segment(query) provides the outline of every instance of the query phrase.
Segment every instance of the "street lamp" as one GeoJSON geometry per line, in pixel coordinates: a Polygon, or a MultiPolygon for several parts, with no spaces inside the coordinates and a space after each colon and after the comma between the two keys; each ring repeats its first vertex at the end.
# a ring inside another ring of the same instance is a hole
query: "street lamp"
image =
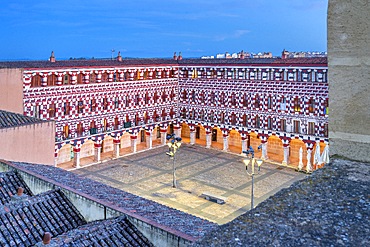
{"type": "Polygon", "coordinates": [[[250,160],[247,155],[247,158],[243,160],[244,163],[246,167],[247,174],[252,177],[251,195],[251,209],[253,209],[254,205],[254,175],[258,175],[260,170],[261,164],[262,166],[263,161],[259,159],[255,159],[252,155],[252,157],[250,160]],[[258,168],[257,173],[255,173],[255,165],[257,162],[258,168]],[[251,162],[251,172],[248,172],[248,167],[251,162]]]}
{"type": "Polygon", "coordinates": [[[176,181],[176,177],[175,170],[176,172],[175,163],[175,155],[178,149],[180,148],[181,144],[182,138],[174,136],[176,135],[174,134],[170,134],[165,138],[169,141],[167,144],[169,148],[169,151],[165,153],[173,160],[173,188],[177,188],[176,181]]]}

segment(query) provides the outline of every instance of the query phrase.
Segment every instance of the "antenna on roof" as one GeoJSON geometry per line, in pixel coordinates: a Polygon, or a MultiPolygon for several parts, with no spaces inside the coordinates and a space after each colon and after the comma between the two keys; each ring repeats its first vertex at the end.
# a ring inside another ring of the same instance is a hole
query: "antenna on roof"
{"type": "Polygon", "coordinates": [[[115,49],[111,49],[111,58],[113,61],[113,55],[115,51],[115,49]]]}

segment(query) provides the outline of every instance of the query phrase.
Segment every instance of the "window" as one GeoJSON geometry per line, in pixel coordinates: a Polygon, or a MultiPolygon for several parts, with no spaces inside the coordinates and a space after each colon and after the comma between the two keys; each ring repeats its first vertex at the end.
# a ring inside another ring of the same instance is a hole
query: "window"
{"type": "Polygon", "coordinates": [[[255,100],[255,108],[259,108],[260,106],[260,98],[258,94],[257,93],[255,100]]]}
{"type": "Polygon", "coordinates": [[[41,85],[41,79],[40,75],[36,75],[32,77],[31,82],[31,87],[40,87],[41,85]]]}
{"type": "Polygon", "coordinates": [[[209,117],[209,121],[211,122],[214,122],[214,113],[212,110],[209,117]]]}
{"type": "Polygon", "coordinates": [[[55,104],[53,103],[51,103],[49,107],[49,118],[55,117],[55,104]]]}
{"type": "Polygon", "coordinates": [[[83,113],[84,108],[83,101],[79,101],[77,107],[77,109],[78,113],[83,113]]]}
{"type": "Polygon", "coordinates": [[[215,102],[215,93],[213,92],[211,92],[210,99],[211,104],[214,104],[215,102]]]}
{"type": "Polygon", "coordinates": [[[194,120],[195,118],[195,111],[193,108],[190,112],[190,119],[194,120]]]}
{"type": "Polygon", "coordinates": [[[300,109],[299,99],[297,96],[294,100],[294,111],[296,112],[300,112],[301,108],[300,109]]]}
{"type": "Polygon", "coordinates": [[[91,73],[89,78],[89,82],[91,83],[95,83],[96,81],[96,74],[95,73],[91,73]]]}
{"type": "Polygon", "coordinates": [[[283,96],[281,99],[280,106],[280,110],[285,111],[286,109],[286,98],[283,96]]]}
{"type": "Polygon", "coordinates": [[[268,96],[267,105],[268,109],[272,109],[272,97],[270,96],[268,96]]]}
{"type": "Polygon", "coordinates": [[[294,127],[293,131],[294,133],[298,133],[299,135],[300,131],[300,121],[298,120],[294,120],[293,123],[293,127],[294,127]]]}
{"type": "Polygon", "coordinates": [[[232,93],[231,98],[231,104],[234,106],[236,106],[236,97],[235,93],[232,93]]]}
{"type": "Polygon", "coordinates": [[[248,105],[248,95],[246,94],[244,94],[243,101],[243,107],[247,107],[248,105]]]}
{"type": "Polygon", "coordinates": [[[315,123],[313,122],[308,122],[308,135],[315,135],[315,123]]]}
{"type": "Polygon", "coordinates": [[[202,121],[204,121],[204,110],[201,110],[199,114],[199,119],[202,121]]]}
{"type": "Polygon", "coordinates": [[[97,100],[94,99],[90,100],[90,110],[91,112],[95,112],[96,110],[96,101],[97,100]]]}
{"type": "Polygon", "coordinates": [[[286,132],[286,119],[281,119],[280,122],[280,130],[286,132]]]}
{"type": "Polygon", "coordinates": [[[64,78],[63,84],[66,85],[70,84],[69,83],[69,75],[65,75],[64,78]]]}
{"type": "Polygon", "coordinates": [[[119,106],[119,98],[117,97],[115,97],[114,104],[115,108],[118,108],[119,106]]]}
{"type": "Polygon", "coordinates": [[[182,93],[182,99],[185,100],[187,99],[187,92],[184,90],[182,93]]]}
{"type": "Polygon", "coordinates": [[[224,104],[225,102],[225,94],[222,92],[220,95],[220,104],[224,104]]]}
{"type": "Polygon", "coordinates": [[[48,86],[55,86],[57,81],[57,76],[54,74],[50,75],[48,77],[48,86]]]}
{"type": "Polygon", "coordinates": [[[327,115],[329,114],[329,102],[327,98],[324,103],[324,114],[327,115]]]}
{"type": "Polygon", "coordinates": [[[145,99],[143,100],[145,100],[145,104],[148,104],[149,100],[149,96],[147,92],[145,95],[145,99]]]}
{"type": "Polygon", "coordinates": [[[161,97],[162,97],[162,102],[166,102],[167,96],[165,92],[164,91],[161,97]]]}
{"type": "Polygon", "coordinates": [[[256,128],[260,128],[260,117],[257,115],[255,118],[255,120],[256,128]]]}
{"type": "Polygon", "coordinates": [[[267,126],[270,131],[272,128],[272,119],[270,116],[267,120],[267,125],[269,126],[267,126]]]}
{"type": "Polygon", "coordinates": [[[236,115],[234,112],[231,117],[231,123],[232,125],[236,125],[236,115]]]}
{"type": "Polygon", "coordinates": [[[248,118],[246,114],[244,114],[243,117],[243,126],[246,127],[248,126],[248,118]]]}
{"type": "Polygon", "coordinates": [[[181,117],[184,119],[186,119],[186,110],[184,107],[182,110],[181,117]]]}
{"type": "Polygon", "coordinates": [[[103,110],[107,110],[108,108],[108,102],[107,98],[104,98],[103,101],[103,110]]]}
{"type": "Polygon", "coordinates": [[[220,118],[221,123],[224,124],[225,122],[225,114],[226,113],[222,112],[220,118]]]}
{"type": "Polygon", "coordinates": [[[65,102],[63,106],[64,114],[65,115],[69,115],[70,109],[70,103],[69,102],[65,102]]]}
{"type": "Polygon", "coordinates": [[[312,98],[310,98],[309,103],[309,111],[310,113],[314,113],[315,111],[315,100],[312,98]]]}
{"type": "Polygon", "coordinates": [[[200,103],[204,103],[205,97],[204,96],[204,92],[201,92],[199,95],[199,99],[200,103]]]}
{"type": "Polygon", "coordinates": [[[323,133],[325,137],[328,137],[328,124],[324,124],[324,131],[323,132],[325,133],[323,133]]]}

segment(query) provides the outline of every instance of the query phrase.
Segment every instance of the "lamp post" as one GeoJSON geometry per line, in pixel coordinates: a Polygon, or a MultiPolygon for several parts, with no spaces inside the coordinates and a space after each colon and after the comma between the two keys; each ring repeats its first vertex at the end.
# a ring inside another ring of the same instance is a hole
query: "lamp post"
{"type": "Polygon", "coordinates": [[[169,151],[165,153],[173,160],[173,188],[177,188],[176,180],[176,176],[175,171],[176,171],[175,164],[175,155],[178,149],[180,148],[181,144],[182,138],[174,136],[176,135],[174,134],[170,134],[165,138],[169,141],[167,144],[169,148],[169,151]]]}
{"type": "Polygon", "coordinates": [[[244,163],[246,167],[247,174],[252,177],[251,195],[251,209],[253,209],[254,205],[254,175],[258,175],[260,170],[261,164],[262,166],[263,161],[259,159],[255,159],[253,155],[250,160],[247,153],[247,158],[243,160],[244,163]],[[255,173],[255,166],[256,162],[258,167],[257,173],[255,173]],[[251,162],[251,172],[248,171],[248,167],[251,162]]]}

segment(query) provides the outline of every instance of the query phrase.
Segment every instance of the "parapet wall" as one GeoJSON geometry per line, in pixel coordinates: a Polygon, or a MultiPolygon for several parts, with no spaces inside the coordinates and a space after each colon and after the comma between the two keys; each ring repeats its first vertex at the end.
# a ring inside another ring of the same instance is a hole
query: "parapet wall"
{"type": "Polygon", "coordinates": [[[370,48],[369,44],[370,40],[370,28],[369,24],[370,20],[370,2],[367,0],[355,0],[351,1],[333,0],[329,0],[328,17],[328,42],[329,92],[330,106],[329,129],[329,135],[331,155],[336,154],[352,159],[362,161],[370,161],[370,96],[370,48]]]}

